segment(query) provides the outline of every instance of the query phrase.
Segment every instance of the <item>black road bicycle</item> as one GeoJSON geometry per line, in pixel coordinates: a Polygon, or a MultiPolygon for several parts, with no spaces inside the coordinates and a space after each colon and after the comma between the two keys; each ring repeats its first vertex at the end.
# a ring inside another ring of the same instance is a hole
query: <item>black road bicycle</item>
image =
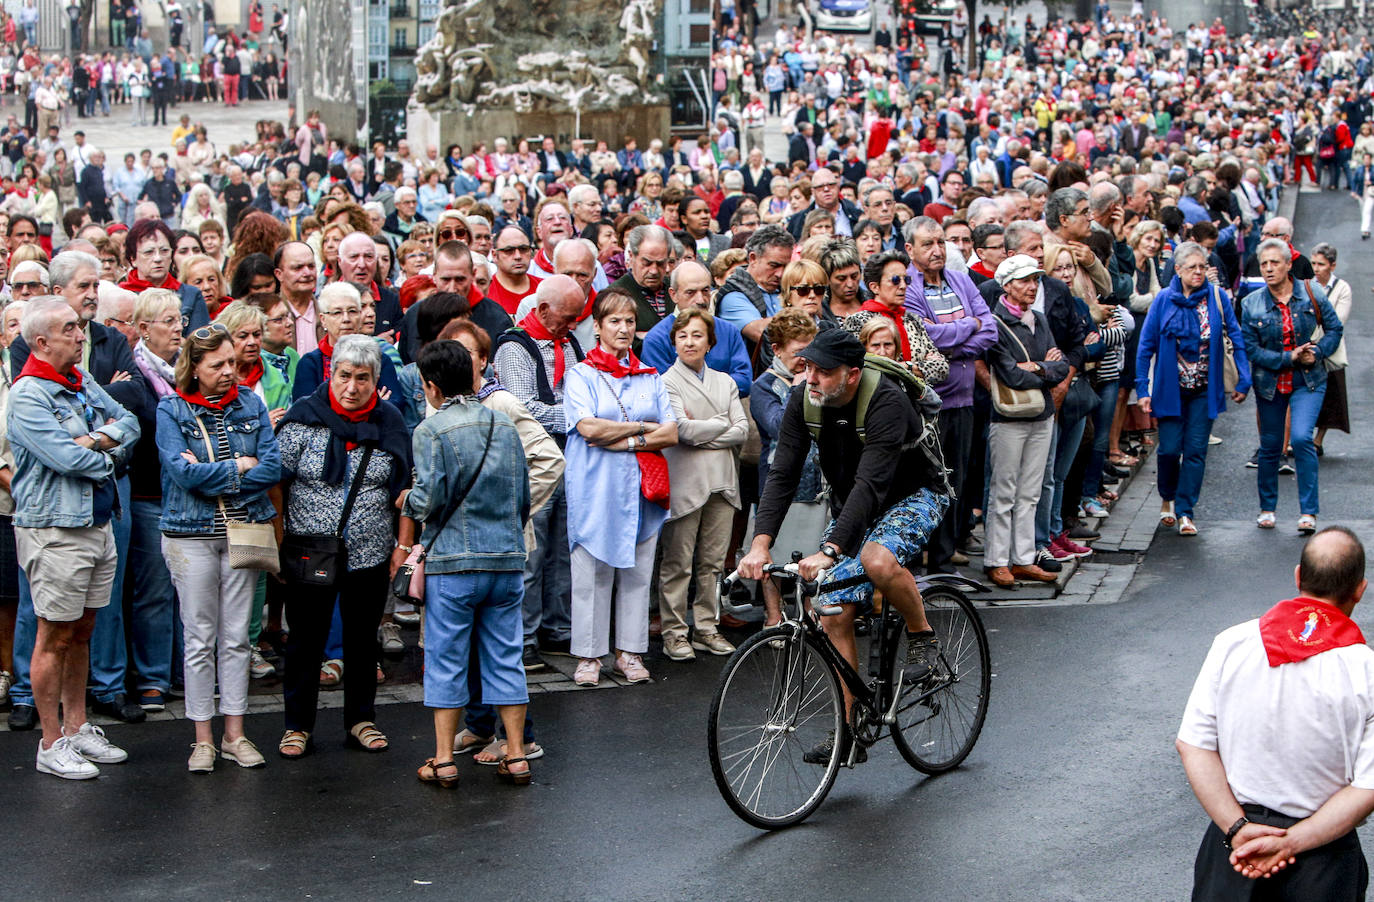
{"type": "MultiPolygon", "coordinates": [[[[841,766],[853,767],[860,752],[890,734],[902,757],[922,774],[941,774],[958,766],[971,751],[985,722],[990,690],[990,656],[985,627],[964,591],[990,591],[975,580],[953,574],[917,577],[927,617],[941,644],[935,673],[912,685],[902,680],[906,641],[903,618],[888,606],[871,632],[867,681],[846,662],[825,633],[817,615],[839,613],[840,605],[811,604],[813,597],[868,583],[865,575],[819,584],[800,579],[795,552],[791,563],[769,565],[766,578],[778,578],[785,598],[790,585],[793,611],[784,610],[784,620],[743,642],[725,666],[709,713],[708,744],[713,775],[724,800],[740,818],[761,829],[779,829],[800,823],[818,808],[832,788],[841,766]],[[812,764],[803,759],[824,743],[831,739],[829,758],[812,764]],[[841,680],[853,696],[851,715],[846,723],[841,680]]],[[[723,581],[722,600],[739,577],[734,572],[723,581]]]]}

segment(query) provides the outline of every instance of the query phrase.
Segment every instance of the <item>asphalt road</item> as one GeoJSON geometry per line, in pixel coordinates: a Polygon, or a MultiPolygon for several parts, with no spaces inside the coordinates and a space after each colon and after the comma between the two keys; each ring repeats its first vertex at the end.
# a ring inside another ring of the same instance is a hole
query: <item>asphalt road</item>
{"type": "MultiPolygon", "coordinates": [[[[109,729],[132,757],[91,784],[65,783],[33,772],[35,734],[0,734],[0,835],[5,836],[4,898],[37,900],[96,895],[109,899],[497,898],[810,899],[1088,900],[1186,897],[1203,819],[1171,746],[1187,692],[1214,633],[1292,594],[1292,569],[1300,551],[1292,477],[1285,477],[1279,531],[1256,531],[1254,473],[1242,467],[1255,441],[1250,407],[1224,416],[1198,513],[1201,535],[1192,541],[1161,533],[1120,604],[987,611],[996,672],[987,729],[963,768],[940,778],[925,779],[905,765],[888,742],[875,747],[869,763],[845,773],[821,810],[798,829],[765,835],[736,820],[716,794],[705,752],[705,719],[720,660],[678,666],[651,654],[652,686],[541,695],[533,708],[548,755],[535,764],[535,785],[520,791],[497,784],[490,768],[463,765],[461,788],[450,793],[417,783],[413,773],[430,746],[429,717],[420,705],[390,705],[379,712],[394,749],[378,756],[343,750],[338,711],[322,713],[319,752],[293,765],[271,756],[266,770],[250,772],[224,765],[208,778],[185,773],[190,731],[184,721],[109,729]]],[[[1371,260],[1357,236],[1354,201],[1330,194],[1305,197],[1298,233],[1304,248],[1321,239],[1336,242],[1359,309],[1350,328],[1352,414],[1358,425],[1369,420],[1372,373],[1366,354],[1371,260]]],[[[1332,436],[1323,465],[1322,518],[1374,536],[1362,443],[1332,436]]],[[[282,730],[279,714],[250,717],[248,734],[269,750],[282,730]]],[[[1374,604],[1355,617],[1374,636],[1374,604]]]]}

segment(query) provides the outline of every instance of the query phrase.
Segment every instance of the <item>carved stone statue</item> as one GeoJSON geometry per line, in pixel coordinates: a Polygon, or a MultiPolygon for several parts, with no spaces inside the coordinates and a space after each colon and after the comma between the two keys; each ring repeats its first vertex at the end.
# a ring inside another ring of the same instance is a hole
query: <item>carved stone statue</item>
{"type": "Polygon", "coordinates": [[[436,21],[435,36],[417,52],[415,99],[432,112],[508,109],[517,112],[612,111],[639,104],[664,102],[650,72],[649,50],[662,0],[626,0],[618,23],[605,15],[604,0],[447,0],[436,21]]]}

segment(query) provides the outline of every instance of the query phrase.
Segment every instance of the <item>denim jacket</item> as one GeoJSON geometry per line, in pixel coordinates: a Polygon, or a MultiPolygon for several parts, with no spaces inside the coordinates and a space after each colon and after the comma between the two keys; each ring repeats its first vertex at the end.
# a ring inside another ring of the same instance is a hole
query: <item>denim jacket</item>
{"type": "Polygon", "coordinates": [[[15,503],[14,526],[30,528],[54,527],[75,528],[90,526],[93,522],[92,506],[94,487],[114,475],[116,468],[126,462],[140,433],[137,417],[114,401],[89,373],[82,369],[83,385],[80,394],[49,380],[30,376],[16,380],[10,392],[7,419],[9,438],[14,453],[15,467],[11,488],[15,503]],[[73,440],[96,431],[120,443],[110,453],[84,448],[73,440]],[[89,421],[81,397],[90,408],[89,421]]]}
{"type": "MultiPolygon", "coordinates": [[[[163,510],[159,525],[163,531],[184,534],[212,534],[220,495],[226,507],[246,508],[250,522],[270,522],[277,513],[266,492],[281,479],[280,455],[266,407],[254,393],[242,390],[225,411],[225,425],[234,459],[209,461],[204,434],[196,418],[196,410],[179,396],[164,397],[158,404],[156,441],[162,469],[163,510]],[[240,475],[235,459],[242,456],[257,457],[258,464],[240,475]],[[191,464],[181,456],[188,449],[200,462],[191,464]]],[[[201,422],[209,423],[202,413],[201,422]]]]}
{"type": "Polygon", "coordinates": [[[525,563],[523,524],[529,517],[530,495],[524,450],[514,424],[506,415],[483,407],[471,398],[447,403],[438,413],[418,424],[413,435],[415,484],[406,497],[402,514],[425,523],[421,542],[427,548],[426,573],[439,574],[472,571],[521,571],[525,563]],[[446,525],[435,522],[451,499],[472,483],[472,488],[446,525]],[[489,451],[483,460],[489,424],[493,418],[489,451]],[[475,473],[481,461],[480,477],[475,473]]]}
{"type": "MultiPolygon", "coordinates": [[[[1327,373],[1322,361],[1336,351],[1342,339],[1343,325],[1322,290],[1313,283],[1313,292],[1320,308],[1325,334],[1316,345],[1316,361],[1309,367],[1293,364],[1291,353],[1283,350],[1282,315],[1267,286],[1244,297],[1241,320],[1246,352],[1256,393],[1267,401],[1275,397],[1279,370],[1289,368],[1293,370],[1295,388],[1303,386],[1312,392],[1326,385],[1327,373]]],[[[1317,322],[1304,280],[1295,280],[1289,304],[1293,320],[1295,345],[1302,345],[1310,340],[1317,322]]]]}

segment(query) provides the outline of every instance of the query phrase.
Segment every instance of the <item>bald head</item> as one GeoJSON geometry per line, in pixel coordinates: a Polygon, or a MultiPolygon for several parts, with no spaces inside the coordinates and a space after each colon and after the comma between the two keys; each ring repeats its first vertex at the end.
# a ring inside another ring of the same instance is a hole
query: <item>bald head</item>
{"type": "Polygon", "coordinates": [[[338,260],[340,273],[343,280],[369,286],[373,282],[376,270],[377,256],[376,246],[371,236],[364,232],[356,231],[343,238],[338,247],[338,260]]]}
{"type": "Polygon", "coordinates": [[[574,238],[562,241],[557,245],[552,260],[555,272],[572,278],[577,282],[585,298],[590,297],[591,286],[596,274],[596,262],[595,246],[585,239],[574,238]]]}
{"type": "Polygon", "coordinates": [[[1301,595],[1330,602],[1348,611],[1360,600],[1367,586],[1367,581],[1364,576],[1366,561],[1363,545],[1353,531],[1341,526],[1330,526],[1316,533],[1305,545],[1294,577],[1301,595]]]}
{"type": "Polygon", "coordinates": [[[556,339],[564,337],[577,322],[586,304],[586,296],[576,281],[570,276],[556,274],[541,281],[536,292],[536,316],[556,339]]]}
{"type": "Polygon", "coordinates": [[[672,272],[669,282],[669,294],[678,310],[683,310],[693,306],[702,309],[709,309],[711,301],[710,290],[713,282],[708,268],[695,260],[681,262],[672,272]]]}
{"type": "Polygon", "coordinates": [[[1293,234],[1293,225],[1287,217],[1277,216],[1265,222],[1262,231],[1261,238],[1279,238],[1290,242],[1293,234]]]}

